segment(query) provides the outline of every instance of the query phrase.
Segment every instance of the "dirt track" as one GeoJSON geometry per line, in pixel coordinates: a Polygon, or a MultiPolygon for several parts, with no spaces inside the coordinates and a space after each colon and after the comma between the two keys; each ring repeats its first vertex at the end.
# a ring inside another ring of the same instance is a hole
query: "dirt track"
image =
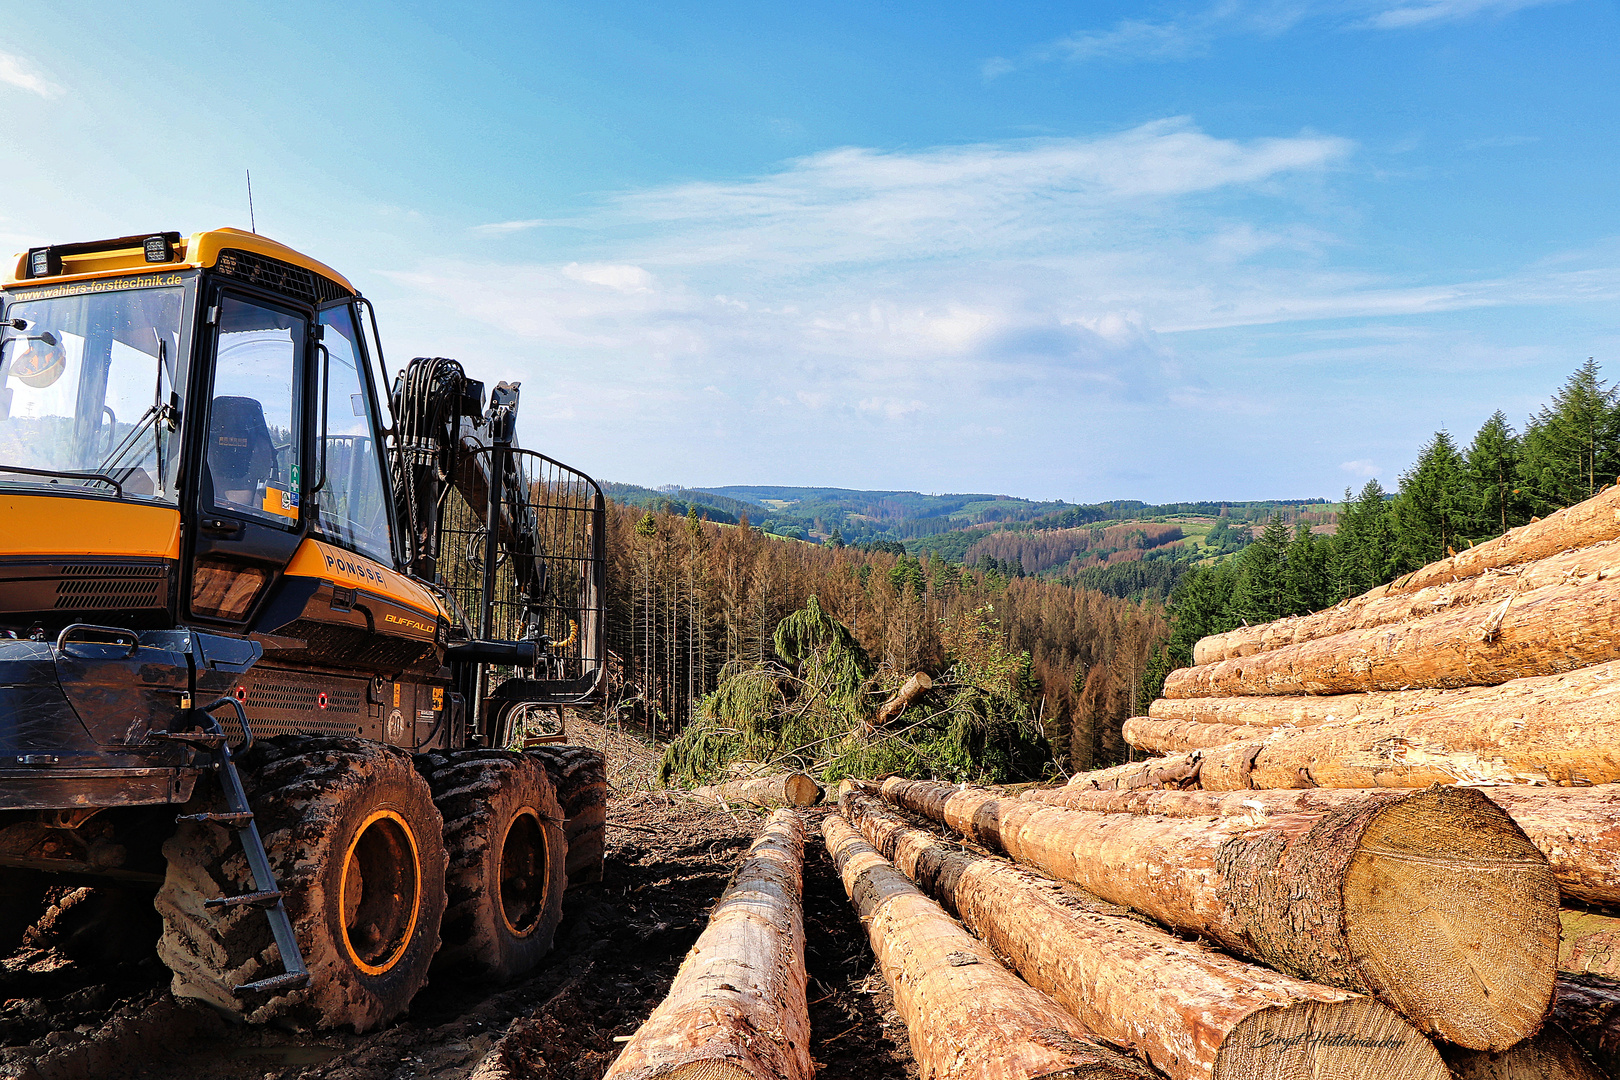
{"type": "MultiPolygon", "coordinates": [[[[366,1035],[291,1032],[269,1027],[230,1027],[202,1008],[175,1005],[166,993],[167,978],[153,951],[157,929],[141,894],[74,893],[36,927],[30,943],[0,963],[0,1077],[55,1080],[122,1076],[136,1080],[316,1080],[380,1080],[530,1077],[536,1080],[598,1080],[620,1049],[613,1037],[629,1035],[659,1002],[759,825],[758,815],[726,812],[644,791],[611,793],[605,881],[570,896],[554,950],[533,976],[501,989],[437,973],[400,1024],[366,1035]],[[91,908],[97,904],[121,913],[114,922],[91,908]],[[84,927],[117,931],[87,936],[84,927]]],[[[814,1057],[825,1080],[916,1077],[904,1031],[850,905],[819,841],[819,828],[809,828],[806,850],[805,901],[814,1057]]],[[[582,724],[572,734],[609,751],[610,779],[626,786],[645,773],[645,752],[634,738],[582,724]]],[[[810,811],[812,826],[827,811],[810,811]]]]}

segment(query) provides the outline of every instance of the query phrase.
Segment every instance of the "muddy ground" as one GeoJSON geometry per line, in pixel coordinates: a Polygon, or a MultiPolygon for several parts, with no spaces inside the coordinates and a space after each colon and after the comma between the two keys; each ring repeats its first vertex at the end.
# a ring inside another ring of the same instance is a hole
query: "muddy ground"
{"type": "MultiPolygon", "coordinates": [[[[611,791],[605,880],[570,894],[555,948],[540,969],[518,983],[496,989],[450,973],[436,974],[400,1023],[363,1036],[228,1025],[205,1009],[173,1002],[154,949],[158,929],[148,894],[75,889],[45,914],[21,949],[0,961],[0,1077],[39,1080],[121,1077],[131,1080],[393,1080],[509,1076],[551,1080],[598,1080],[623,1043],[657,1005],[762,821],[762,815],[677,801],[647,788],[653,749],[630,732],[574,721],[570,740],[602,748],[608,756],[611,791]]],[[[916,1078],[902,1023],[819,837],[820,809],[806,812],[805,914],[813,1057],[824,1080],[916,1078]]]]}

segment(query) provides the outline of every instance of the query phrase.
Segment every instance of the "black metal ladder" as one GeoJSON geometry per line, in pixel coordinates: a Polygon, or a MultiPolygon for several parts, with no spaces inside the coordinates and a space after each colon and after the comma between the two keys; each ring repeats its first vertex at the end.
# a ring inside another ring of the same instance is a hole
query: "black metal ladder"
{"type": "Polygon", "coordinates": [[[205,900],[205,907],[257,906],[265,911],[285,973],[236,986],[235,994],[293,989],[307,985],[310,979],[279,889],[223,729],[213,711],[227,705],[234,708],[244,736],[242,753],[252,747],[254,739],[241,705],[235,698],[226,696],[196,711],[208,721],[208,730],[181,732],[153,732],[152,736],[185,743],[210,753],[226,802],[226,812],[179,815],[177,820],[220,824],[234,829],[252,873],[254,892],[205,900]]]}

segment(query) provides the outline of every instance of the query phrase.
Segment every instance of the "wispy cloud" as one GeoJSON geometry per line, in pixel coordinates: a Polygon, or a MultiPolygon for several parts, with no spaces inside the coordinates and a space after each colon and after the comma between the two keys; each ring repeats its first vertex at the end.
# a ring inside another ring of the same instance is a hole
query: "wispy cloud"
{"type": "Polygon", "coordinates": [[[31,93],[43,98],[53,98],[63,93],[62,88],[48,79],[27,59],[12,53],[0,52],[0,83],[31,93]]]}
{"type": "Polygon", "coordinates": [[[1370,459],[1358,459],[1341,463],[1339,468],[1351,476],[1364,479],[1376,476],[1382,470],[1370,459]]]}
{"type": "Polygon", "coordinates": [[[1275,37],[1305,22],[1348,29],[1394,30],[1501,15],[1564,0],[1419,0],[1393,4],[1386,0],[1221,0],[1207,7],[1187,9],[1171,18],[1159,21],[1124,19],[1107,28],[1082,30],[1033,46],[1016,57],[997,56],[982,62],[981,73],[989,81],[1023,68],[1056,62],[1075,64],[1108,61],[1178,61],[1206,55],[1220,38],[1236,36],[1275,37]]]}
{"type": "Polygon", "coordinates": [[[1480,17],[1501,16],[1523,9],[1558,2],[1562,0],[1422,0],[1418,3],[1398,5],[1379,12],[1368,20],[1368,26],[1379,29],[1401,29],[1438,23],[1459,21],[1480,17]]]}

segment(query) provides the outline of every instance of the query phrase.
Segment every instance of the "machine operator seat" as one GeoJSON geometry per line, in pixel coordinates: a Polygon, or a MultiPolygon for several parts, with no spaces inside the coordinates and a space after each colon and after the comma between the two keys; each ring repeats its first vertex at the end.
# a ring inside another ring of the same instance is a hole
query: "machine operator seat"
{"type": "Polygon", "coordinates": [[[261,508],[263,486],[276,477],[276,454],[261,402],[249,397],[221,396],[213,399],[208,446],[208,464],[214,487],[216,500],[257,510],[261,508]]]}

